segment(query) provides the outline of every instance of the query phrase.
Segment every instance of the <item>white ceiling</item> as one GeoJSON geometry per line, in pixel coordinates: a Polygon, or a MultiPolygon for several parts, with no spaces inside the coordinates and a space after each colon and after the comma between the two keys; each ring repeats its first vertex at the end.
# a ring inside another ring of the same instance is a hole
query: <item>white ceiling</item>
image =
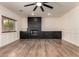
{"type": "Polygon", "coordinates": [[[0,4],[8,8],[9,9],[10,9],[15,12],[21,16],[26,16],[24,17],[33,16],[32,13],[36,14],[34,16],[48,17],[59,17],[63,15],[78,5],[79,5],[79,3],[77,2],[53,2],[45,3],[54,7],[53,9],[48,8],[44,6],[43,6],[45,11],[43,13],[40,8],[37,8],[36,11],[33,11],[33,10],[35,6],[35,5],[27,7],[25,7],[23,6],[31,3],[34,3],[32,2],[0,2],[0,4]],[[52,14],[48,16],[47,14],[50,13],[52,14]],[[22,10],[24,11],[19,11],[22,10]]]}

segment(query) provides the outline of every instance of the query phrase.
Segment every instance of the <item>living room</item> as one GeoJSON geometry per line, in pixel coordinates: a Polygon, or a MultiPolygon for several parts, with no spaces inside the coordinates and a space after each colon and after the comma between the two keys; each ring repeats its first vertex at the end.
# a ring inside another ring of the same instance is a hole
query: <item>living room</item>
{"type": "Polygon", "coordinates": [[[42,7],[38,6],[37,3],[40,3],[40,2],[0,2],[0,49],[1,53],[0,51],[0,56],[22,56],[20,57],[27,56],[40,56],[38,57],[45,56],[62,56],[60,57],[67,56],[71,56],[71,57],[75,56],[79,56],[79,49],[78,51],[79,47],[79,2],[41,2],[42,7]],[[24,53],[25,51],[24,51],[25,49],[23,48],[27,48],[26,49],[26,53],[24,53]],[[48,53],[48,54],[45,52],[46,50],[47,49],[48,53]],[[55,50],[58,48],[60,50],[55,50]],[[47,46],[48,48],[46,48],[44,47],[47,46]],[[31,50],[30,51],[30,52],[27,51],[31,50]],[[51,44],[48,43],[50,42],[51,44]],[[30,47],[27,46],[29,45],[30,47]],[[49,45],[50,47],[48,47],[49,45]],[[31,48],[32,46],[32,50],[31,48]],[[38,47],[39,49],[37,49],[38,47]],[[39,50],[38,52],[37,50],[38,50],[39,50]],[[36,54],[36,50],[37,52],[36,54]],[[32,5],[29,5],[30,4],[32,5]],[[39,7],[36,7],[37,6],[39,7]],[[55,45],[57,46],[54,46],[55,45]],[[22,50],[19,50],[20,49],[22,50]],[[60,52],[57,52],[58,51],[60,52]]]}

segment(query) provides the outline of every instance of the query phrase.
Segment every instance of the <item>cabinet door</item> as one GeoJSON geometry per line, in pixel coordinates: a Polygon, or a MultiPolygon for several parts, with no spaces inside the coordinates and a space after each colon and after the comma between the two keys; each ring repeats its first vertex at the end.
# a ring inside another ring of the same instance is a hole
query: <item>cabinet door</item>
{"type": "Polygon", "coordinates": [[[53,38],[56,39],[61,39],[62,37],[61,32],[59,31],[55,32],[53,32],[53,38]]]}
{"type": "Polygon", "coordinates": [[[28,37],[27,32],[22,32],[21,30],[20,35],[20,39],[27,39],[28,37]]]}
{"type": "Polygon", "coordinates": [[[42,33],[41,38],[48,39],[62,39],[62,35],[61,31],[42,31],[42,33]]]}

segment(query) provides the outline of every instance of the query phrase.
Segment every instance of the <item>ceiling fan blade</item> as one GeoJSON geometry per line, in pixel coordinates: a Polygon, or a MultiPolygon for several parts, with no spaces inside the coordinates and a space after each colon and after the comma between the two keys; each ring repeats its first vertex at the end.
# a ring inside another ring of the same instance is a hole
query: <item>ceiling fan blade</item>
{"type": "Polygon", "coordinates": [[[37,8],[37,7],[36,5],[35,8],[33,10],[34,12],[37,8]]]}
{"type": "Polygon", "coordinates": [[[41,9],[44,13],[44,10],[42,6],[40,6],[41,9]]]}
{"type": "Polygon", "coordinates": [[[49,5],[43,3],[43,6],[53,9],[53,7],[49,5]]]}
{"type": "Polygon", "coordinates": [[[24,7],[35,5],[35,3],[31,3],[33,4],[24,5],[24,7]]]}

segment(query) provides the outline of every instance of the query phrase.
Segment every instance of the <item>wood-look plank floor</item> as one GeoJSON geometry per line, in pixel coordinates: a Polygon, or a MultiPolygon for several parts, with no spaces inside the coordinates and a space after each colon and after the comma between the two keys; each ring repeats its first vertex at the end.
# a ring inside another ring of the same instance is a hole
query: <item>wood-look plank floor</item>
{"type": "Polygon", "coordinates": [[[78,56],[79,58],[79,47],[78,47],[67,42],[62,40],[56,39],[27,39],[29,40],[25,39],[27,40],[18,40],[4,47],[0,48],[0,57],[77,57],[78,56]]]}

